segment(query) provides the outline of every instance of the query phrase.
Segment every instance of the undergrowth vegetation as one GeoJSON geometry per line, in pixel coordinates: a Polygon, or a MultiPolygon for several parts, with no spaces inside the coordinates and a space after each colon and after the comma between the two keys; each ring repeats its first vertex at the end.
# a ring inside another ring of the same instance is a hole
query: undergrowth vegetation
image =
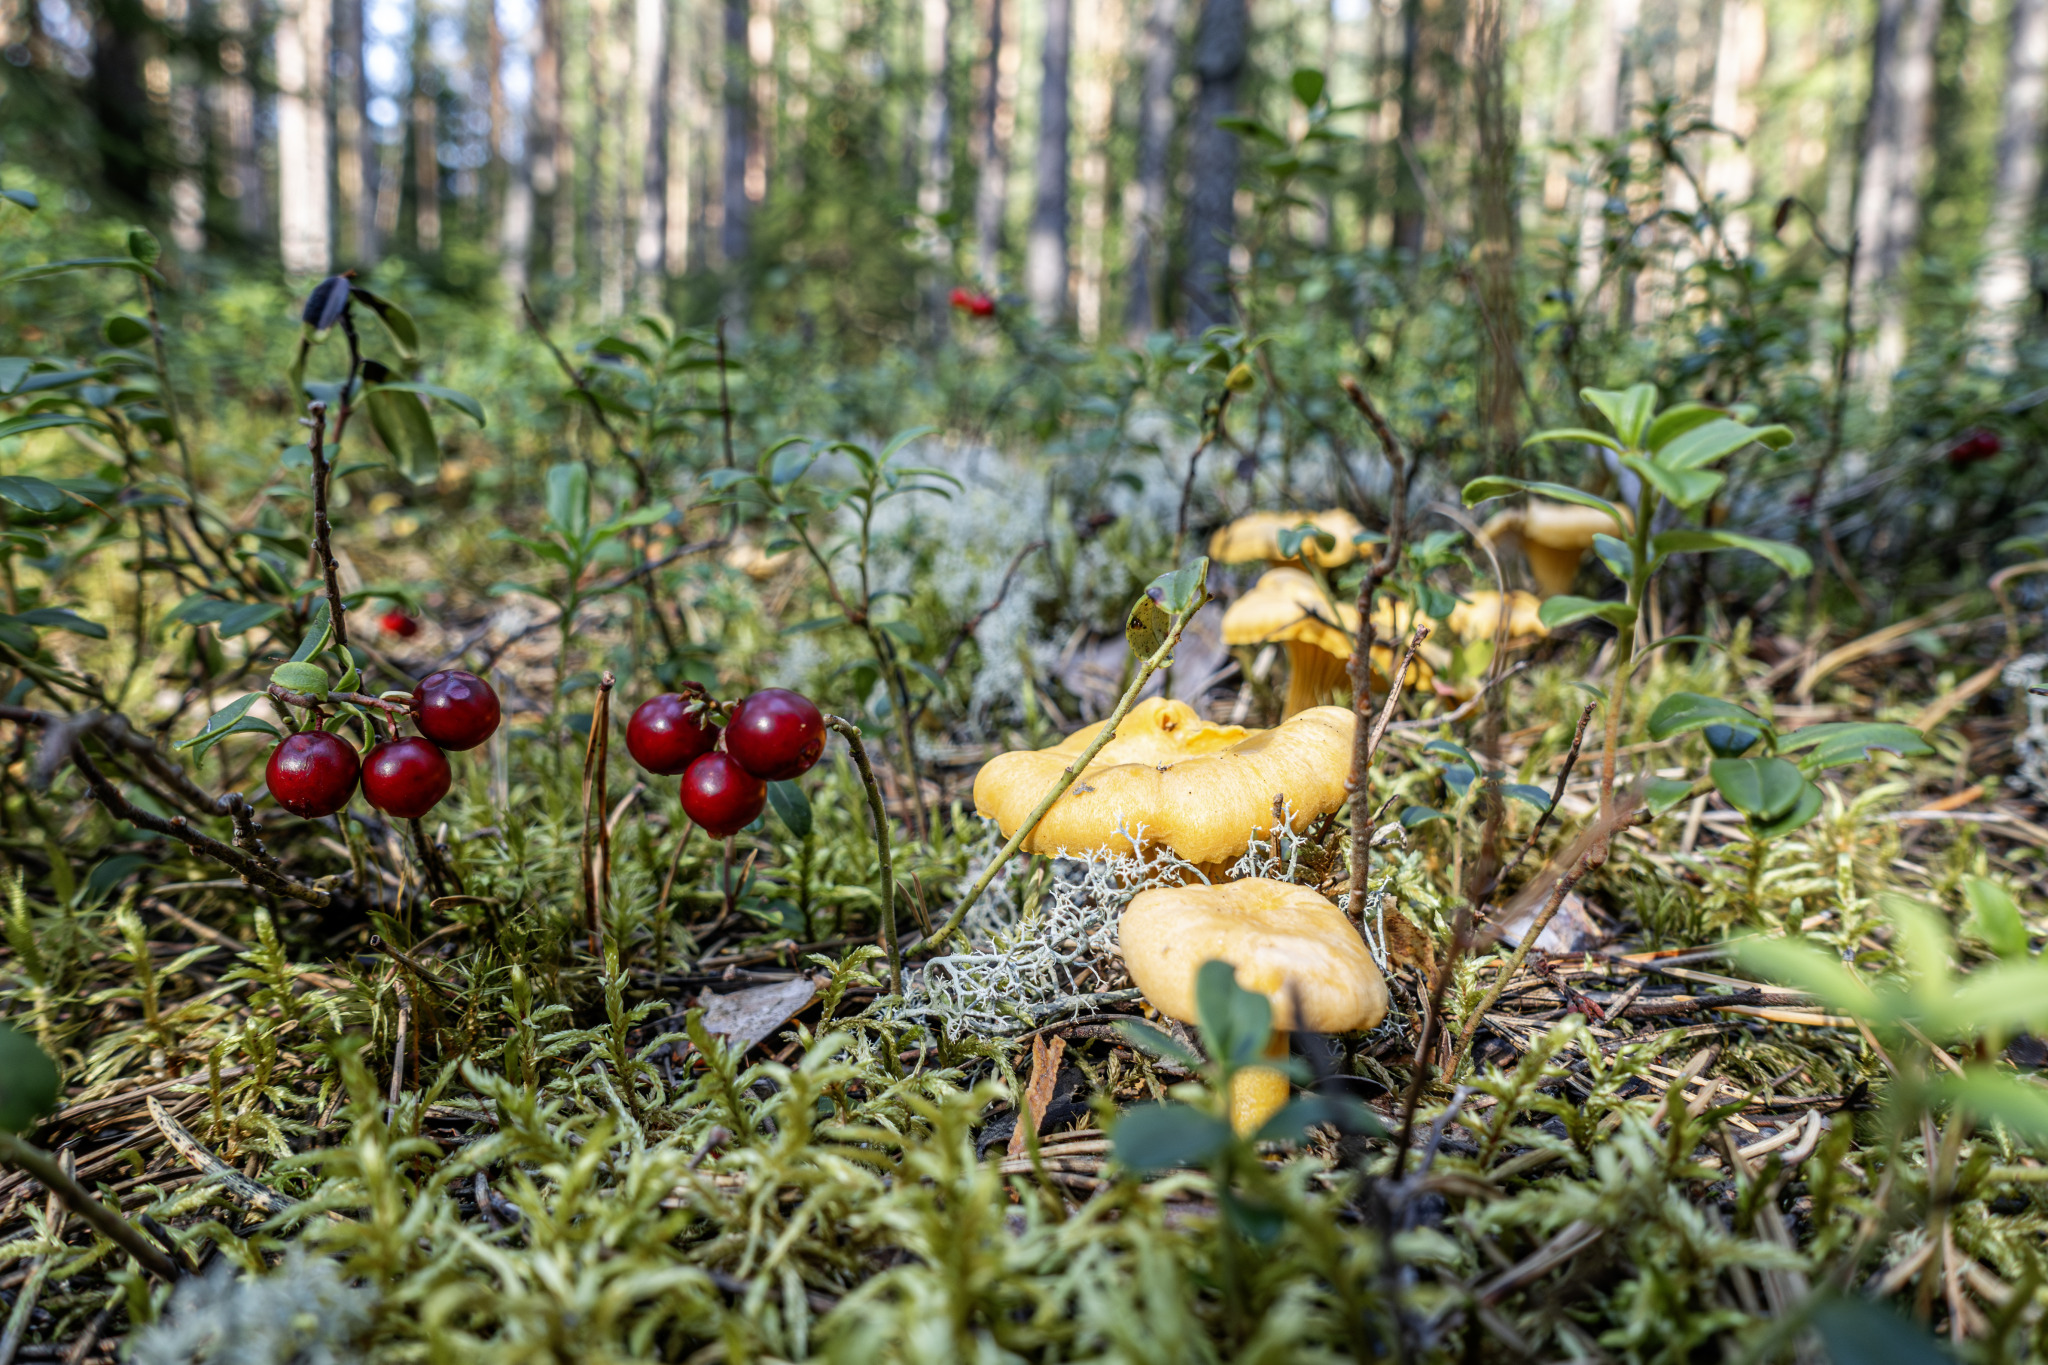
{"type": "Polygon", "coordinates": [[[390,270],[301,293],[168,275],[153,238],[1,207],[0,858],[7,946],[0,956],[0,1360],[287,1361],[1708,1360],[2028,1359],[2044,1332],[2048,1117],[2041,788],[2006,787],[2039,635],[2024,464],[1954,470],[1938,451],[1977,408],[1852,431],[1789,316],[1804,258],[1782,245],[1735,299],[1722,272],[1649,343],[1564,316],[1525,381],[1545,432],[1505,453],[1462,422],[1476,343],[1419,281],[1358,260],[1260,260],[1246,293],[1258,326],[1083,355],[1001,307],[956,346],[867,357],[648,316],[610,330],[475,317],[390,270]],[[1385,983],[1384,1019],[1347,1036],[1303,1031],[1289,985],[1204,970],[1192,1018],[1142,994],[1118,953],[1117,917],[1141,891],[1229,878],[1307,887],[1356,924],[1385,983]],[[1216,745],[1340,726],[1344,744],[1216,856],[1174,842],[1209,797],[1116,812],[1098,847],[1038,849],[1029,838],[1051,805],[1096,793],[1091,756],[1143,724],[1216,745]],[[730,838],[626,754],[628,716],[661,693],[713,728],[765,686],[816,699],[824,759],[768,786],[730,838]],[[337,735],[352,754],[406,724],[448,765],[445,797],[287,814],[263,774],[285,736],[337,735]],[[1289,658],[1279,643],[1226,644],[1221,609],[1284,560],[1321,595],[1306,608],[1352,660],[1329,705],[1283,716],[1289,658]],[[975,769],[999,751],[1044,748],[1097,723],[1024,822],[984,822],[975,769]],[[429,729],[415,687],[447,669],[484,680],[503,718],[469,749],[429,729]],[[1512,620],[1510,592],[1537,584],[1539,506],[1589,512],[1571,590],[1512,620]],[[1235,565],[1203,557],[1213,530],[1268,507],[1287,513],[1272,549],[1235,565]],[[1254,1069],[1283,1074],[1295,1097],[1250,1131],[1232,1124],[1232,1088],[1254,1069]],[[1859,569],[1902,600],[1889,625],[1858,621],[1859,569]],[[1357,515],[1355,539],[1301,523],[1331,505],[1357,515]],[[1922,550],[1866,564],[1874,538],[1922,550]]]}

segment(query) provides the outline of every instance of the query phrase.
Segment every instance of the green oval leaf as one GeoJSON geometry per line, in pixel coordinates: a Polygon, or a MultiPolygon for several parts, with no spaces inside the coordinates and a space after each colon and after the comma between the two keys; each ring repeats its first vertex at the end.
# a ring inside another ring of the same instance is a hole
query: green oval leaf
{"type": "Polygon", "coordinates": [[[1134,1105],[1117,1120],[1111,1132],[1115,1161],[1139,1174],[1207,1163],[1228,1146],[1234,1137],[1227,1122],[1185,1104],[1163,1103],[1134,1105]]]}
{"type": "Polygon", "coordinates": [[[1635,625],[1636,611],[1625,602],[1597,600],[1565,595],[1546,598],[1539,610],[1539,618],[1547,629],[1554,630],[1585,619],[1598,618],[1607,621],[1618,629],[1626,629],[1635,625]]]}
{"type": "Polygon", "coordinates": [[[1807,784],[1798,766],[1780,757],[1757,758],[1716,758],[1709,764],[1709,775],[1716,788],[1732,807],[1753,820],[1766,821],[1778,818],[1794,808],[1807,784]]]}
{"type": "Polygon", "coordinates": [[[290,691],[321,699],[325,698],[330,686],[329,675],[320,665],[306,662],[289,662],[276,666],[269,677],[271,682],[290,691]]]}
{"type": "Polygon", "coordinates": [[[0,1132],[21,1133],[32,1129],[40,1117],[54,1107],[59,1094],[60,1078],[56,1065],[28,1035],[4,1023],[0,1023],[0,1132]]]}
{"type": "Polygon", "coordinates": [[[768,802],[783,825],[797,840],[809,837],[813,829],[813,814],[807,795],[795,781],[779,780],[768,783],[768,802]]]}
{"type": "Polygon", "coordinates": [[[487,425],[484,410],[478,401],[466,393],[439,385],[417,381],[389,381],[373,387],[369,392],[410,393],[434,397],[455,407],[469,417],[481,428],[487,425]]]}
{"type": "Polygon", "coordinates": [[[1714,724],[1728,724],[1756,730],[1769,737],[1776,733],[1768,723],[1749,710],[1724,699],[1688,692],[1678,692],[1668,697],[1655,708],[1648,722],[1648,731],[1652,739],[1660,742],[1714,724]]]}
{"type": "Polygon", "coordinates": [[[440,451],[430,416],[418,395],[395,385],[381,385],[366,390],[363,401],[373,428],[401,471],[415,483],[431,477],[439,471],[440,451]]]}
{"type": "Polygon", "coordinates": [[[1657,390],[1653,384],[1638,383],[1624,390],[1581,389],[1581,398],[1606,418],[1623,444],[1630,449],[1642,449],[1644,435],[1655,409],[1657,390]]]}
{"type": "Polygon", "coordinates": [[[1793,577],[1805,577],[1812,573],[1812,561],[1805,551],[1788,543],[1715,530],[1681,529],[1661,532],[1653,537],[1651,544],[1656,557],[1660,561],[1671,554],[1739,550],[1758,555],[1793,577]]]}

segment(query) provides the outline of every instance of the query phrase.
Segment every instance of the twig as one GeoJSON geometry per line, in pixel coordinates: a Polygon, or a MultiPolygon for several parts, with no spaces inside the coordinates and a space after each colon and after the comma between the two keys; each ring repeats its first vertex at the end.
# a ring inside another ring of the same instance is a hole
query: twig
{"type": "Polygon", "coordinates": [[[1201,458],[1223,431],[1225,420],[1234,392],[1226,387],[1217,403],[1209,426],[1190,456],[1179,500],[1175,538],[1170,562],[1179,563],[1185,544],[1186,531],[1193,486],[1201,458]]]}
{"type": "Polygon", "coordinates": [[[289,1213],[301,1207],[299,1202],[262,1186],[225,1163],[177,1121],[156,1096],[150,1096],[146,1103],[152,1120],[170,1146],[207,1177],[215,1179],[233,1196],[267,1215],[275,1216],[289,1213]]]}
{"type": "Polygon", "coordinates": [[[895,909],[895,891],[890,843],[883,800],[858,727],[837,715],[825,717],[827,726],[845,738],[852,753],[866,792],[873,824],[881,884],[883,945],[889,965],[891,992],[900,996],[903,992],[902,970],[895,909]]]}
{"type": "Polygon", "coordinates": [[[650,478],[640,456],[629,447],[610,421],[601,401],[587,384],[587,372],[576,368],[554,342],[527,295],[521,293],[520,300],[530,325],[577,392],[587,403],[595,419],[615,450],[631,467],[640,499],[644,503],[653,497],[650,478]]]}
{"type": "Polygon", "coordinates": [[[1535,846],[1559,804],[1580,753],[1593,714],[1599,703],[1593,701],[1584,708],[1548,804],[1540,814],[1526,841],[1506,867],[1495,877],[1485,894],[1490,897],[1523,862],[1535,846]]]}
{"type": "Polygon", "coordinates": [[[1120,701],[1089,745],[1071,762],[995,857],[942,925],[924,944],[924,948],[935,949],[957,931],[974,903],[1056,803],[1113,737],[1153,674],[1169,660],[1188,623],[1208,599],[1204,588],[1200,599],[1186,612],[1172,616],[1165,640],[1141,665],[1120,701]]]}
{"type": "MultiPolygon", "coordinates": [[[[585,592],[579,605],[584,605],[660,570],[686,556],[720,548],[728,543],[729,535],[722,535],[710,540],[687,544],[658,559],[641,564],[585,592]]],[[[558,612],[552,616],[529,624],[484,652],[479,671],[488,671],[505,652],[519,642],[563,622],[565,613],[558,612]]],[[[468,645],[435,663],[437,669],[457,659],[467,650],[468,645]]]]}
{"type": "Polygon", "coordinates": [[[312,488],[314,504],[314,553],[323,575],[335,645],[345,653],[348,646],[345,603],[338,579],[338,564],[331,548],[331,528],[328,511],[328,485],[330,472],[325,452],[326,404],[316,400],[308,405],[308,419],[304,422],[310,429],[308,447],[312,464],[312,488]]]}
{"type": "Polygon", "coordinates": [[[63,1168],[58,1159],[12,1133],[0,1132],[0,1161],[17,1167],[52,1191],[97,1232],[111,1240],[150,1273],[167,1282],[174,1283],[180,1278],[180,1270],[158,1246],[98,1199],[63,1168]]]}
{"type": "MultiPolygon", "coordinates": [[[[1363,927],[1371,858],[1371,762],[1380,732],[1372,723],[1371,654],[1377,632],[1373,624],[1373,599],[1405,550],[1407,471],[1404,455],[1384,419],[1356,381],[1348,376],[1341,381],[1347,397],[1369,424],[1393,468],[1393,486],[1389,504],[1387,543],[1360,583],[1356,604],[1359,620],[1349,667],[1355,723],[1351,769],[1346,782],[1351,804],[1351,877],[1348,905],[1363,927]]],[[[1398,697],[1407,670],[1405,665],[1389,678],[1390,700],[1398,697]]]]}
{"type": "Polygon", "coordinates": [[[582,788],[582,818],[580,824],[580,857],[586,919],[593,957],[600,954],[603,917],[609,903],[609,832],[604,819],[605,784],[608,754],[609,700],[616,679],[609,669],[601,677],[586,744],[582,788]],[[597,852],[593,855],[590,817],[594,798],[598,809],[597,852]]]}

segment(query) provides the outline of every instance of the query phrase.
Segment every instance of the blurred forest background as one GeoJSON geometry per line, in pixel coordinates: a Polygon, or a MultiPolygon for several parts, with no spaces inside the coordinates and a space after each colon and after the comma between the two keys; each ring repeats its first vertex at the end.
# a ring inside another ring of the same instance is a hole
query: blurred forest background
{"type": "MultiPolygon", "coordinates": [[[[7,222],[20,261],[54,247],[59,223],[151,224],[166,241],[173,285],[266,284],[266,318],[325,271],[351,269],[445,299],[472,352],[494,346],[528,294],[547,323],[606,328],[646,311],[775,346],[792,370],[1008,359],[1024,377],[997,377],[970,403],[1054,435],[1107,381],[1059,382],[1117,345],[1223,325],[1275,335],[1294,388],[1264,394],[1248,458],[1329,442],[1336,369],[1357,368],[1451,466],[1518,467],[1522,435],[1582,415],[1571,397],[1582,385],[1652,378],[1671,393],[1757,405],[1802,431],[1798,453],[1748,470],[1749,524],[1824,548],[1867,619],[1885,614],[1886,586],[1850,575],[1846,562],[1932,549],[1941,578],[2011,542],[2048,486],[2039,473],[2041,139],[2048,91],[2048,0],[1657,0],[345,0],[0,0],[0,187],[39,189],[61,213],[7,222]]],[[[871,394],[840,427],[882,431],[933,413],[871,394]]]]}

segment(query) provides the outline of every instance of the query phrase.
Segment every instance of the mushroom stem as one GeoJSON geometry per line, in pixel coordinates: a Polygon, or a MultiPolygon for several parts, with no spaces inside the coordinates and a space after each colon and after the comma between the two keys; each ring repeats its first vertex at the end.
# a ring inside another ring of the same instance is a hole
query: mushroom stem
{"type": "MultiPolygon", "coordinates": [[[[1291,1093],[1291,1086],[1285,1072],[1273,1067],[1253,1065],[1240,1068],[1230,1078],[1228,1099],[1231,1124],[1240,1138],[1249,1138],[1263,1127],[1267,1121],[1285,1105],[1291,1093]]],[[[1267,1058],[1277,1060],[1286,1057],[1289,1048],[1287,1031],[1275,1029],[1270,1035],[1264,1053],[1267,1058]]]]}
{"type": "Polygon", "coordinates": [[[1343,679],[1344,661],[1313,643],[1303,640],[1293,640],[1286,643],[1290,664],[1290,677],[1283,715],[1283,720],[1322,703],[1323,699],[1333,693],[1343,679]]]}
{"type": "Polygon", "coordinates": [[[1574,548],[1559,548],[1525,539],[1524,549],[1532,574],[1545,598],[1561,595],[1571,590],[1584,557],[1584,551],[1574,548]]]}

